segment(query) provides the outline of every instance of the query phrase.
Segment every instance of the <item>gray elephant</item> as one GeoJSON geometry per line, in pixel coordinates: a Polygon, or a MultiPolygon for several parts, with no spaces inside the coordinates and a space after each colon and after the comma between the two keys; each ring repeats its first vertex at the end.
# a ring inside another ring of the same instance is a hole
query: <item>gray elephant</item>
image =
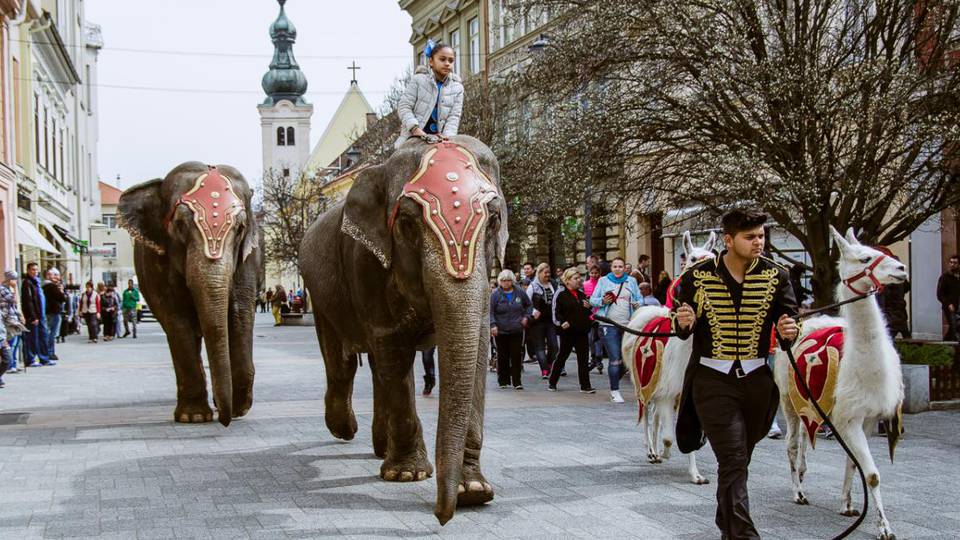
{"type": "Polygon", "coordinates": [[[207,422],[212,420],[200,350],[202,340],[205,346],[211,374],[214,401],[220,423],[227,427],[232,418],[243,416],[252,406],[254,371],[252,356],[252,332],[260,253],[256,223],[251,208],[251,190],[243,176],[233,167],[223,165],[211,167],[196,161],[178,165],[163,179],[150,180],[126,190],[119,200],[120,223],[134,238],[135,265],[141,291],[167,336],[177,380],[177,403],[173,418],[179,422],[207,422]]]}
{"type": "Polygon", "coordinates": [[[344,440],[352,439],[358,427],[350,402],[359,353],[367,353],[373,376],[374,401],[373,440],[375,455],[384,458],[379,475],[387,481],[423,480],[434,473],[425,451],[421,424],[415,410],[413,366],[416,351],[439,345],[440,403],[436,445],[437,495],[435,514],[442,525],[452,517],[457,505],[483,504],[493,499],[493,490],[481,472],[479,459],[482,444],[486,366],[489,349],[489,284],[487,277],[494,255],[502,256],[507,238],[505,202],[499,187],[499,164],[489,148],[472,137],[456,136],[449,142],[431,145],[415,139],[405,144],[383,164],[363,169],[344,201],[320,216],[307,232],[301,247],[301,266],[315,312],[316,329],[326,368],[325,422],[332,434],[344,440]]]}

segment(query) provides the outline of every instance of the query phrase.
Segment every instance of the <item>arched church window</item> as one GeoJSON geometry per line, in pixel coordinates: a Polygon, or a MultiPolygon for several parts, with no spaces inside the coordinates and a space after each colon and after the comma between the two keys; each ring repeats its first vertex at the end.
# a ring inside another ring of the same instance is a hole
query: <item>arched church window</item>
{"type": "Polygon", "coordinates": [[[282,127],[278,127],[277,130],[277,146],[284,146],[286,145],[285,138],[285,129],[282,127]]]}
{"type": "Polygon", "coordinates": [[[294,127],[286,127],[286,133],[287,145],[291,146],[295,145],[295,131],[294,127]]]}

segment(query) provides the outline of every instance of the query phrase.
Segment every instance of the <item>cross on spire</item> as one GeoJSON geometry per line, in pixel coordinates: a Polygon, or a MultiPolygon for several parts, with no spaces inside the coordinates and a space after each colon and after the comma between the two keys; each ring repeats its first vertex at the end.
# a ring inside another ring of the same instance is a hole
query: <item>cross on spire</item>
{"type": "Polygon", "coordinates": [[[352,71],[352,78],[351,83],[357,83],[356,72],[358,70],[362,69],[361,67],[357,66],[355,61],[353,61],[351,66],[347,66],[349,67],[347,69],[352,71]]]}

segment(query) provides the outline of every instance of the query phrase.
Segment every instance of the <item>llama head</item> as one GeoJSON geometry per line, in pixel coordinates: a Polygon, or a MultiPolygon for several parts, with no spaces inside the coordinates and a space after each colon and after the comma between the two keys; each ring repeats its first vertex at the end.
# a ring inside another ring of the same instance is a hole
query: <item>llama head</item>
{"type": "Polygon", "coordinates": [[[718,238],[715,232],[710,232],[710,236],[704,245],[699,247],[693,245],[691,236],[689,231],[685,231],[683,235],[683,245],[686,258],[685,267],[680,270],[685,270],[697,262],[705,258],[714,256],[715,254],[713,250],[716,246],[718,238]]]}
{"type": "Polygon", "coordinates": [[[830,229],[833,238],[840,251],[840,256],[838,266],[840,276],[846,286],[855,292],[863,294],[879,285],[886,285],[905,282],[908,277],[905,265],[896,259],[887,255],[876,249],[861,244],[855,236],[852,228],[848,229],[846,236],[841,235],[832,225],[830,229]]]}

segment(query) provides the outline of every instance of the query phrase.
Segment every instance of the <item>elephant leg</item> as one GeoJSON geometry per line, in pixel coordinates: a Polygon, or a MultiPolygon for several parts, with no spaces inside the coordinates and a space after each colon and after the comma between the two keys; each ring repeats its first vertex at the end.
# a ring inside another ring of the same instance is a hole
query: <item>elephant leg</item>
{"type": "Polygon", "coordinates": [[[457,502],[458,506],[469,506],[483,504],[492,500],[495,495],[492,486],[482,474],[480,464],[480,456],[483,440],[483,431],[485,399],[486,368],[488,348],[484,346],[490,339],[485,325],[480,325],[485,329],[481,331],[481,346],[479,350],[473,397],[473,403],[465,443],[462,477],[458,492],[457,502]]]}
{"type": "Polygon", "coordinates": [[[433,475],[433,468],[428,459],[423,437],[422,427],[415,410],[415,382],[413,376],[413,363],[415,356],[415,349],[394,349],[389,351],[379,350],[373,354],[375,386],[380,385],[379,402],[391,413],[386,417],[387,435],[386,456],[382,465],[380,475],[384,480],[402,482],[423,480],[433,475]]]}
{"type": "Polygon", "coordinates": [[[256,285],[256,269],[253,264],[255,259],[249,258],[244,265],[234,286],[231,298],[229,317],[229,335],[232,391],[233,401],[232,414],[234,418],[244,416],[252,406],[254,375],[255,371],[252,355],[253,328],[255,315],[256,285]]]}
{"type": "Polygon", "coordinates": [[[381,382],[376,375],[376,360],[372,354],[368,354],[368,361],[372,373],[373,385],[373,403],[372,438],[374,453],[378,458],[386,458],[389,438],[388,421],[390,411],[386,404],[386,396],[390,391],[389,387],[381,382]]]}
{"type": "Polygon", "coordinates": [[[328,428],[335,437],[345,440],[352,440],[358,428],[352,405],[352,389],[357,366],[356,355],[346,355],[342,343],[332,326],[323,318],[316,315],[316,329],[325,367],[327,382],[325,397],[325,421],[328,428]]]}

